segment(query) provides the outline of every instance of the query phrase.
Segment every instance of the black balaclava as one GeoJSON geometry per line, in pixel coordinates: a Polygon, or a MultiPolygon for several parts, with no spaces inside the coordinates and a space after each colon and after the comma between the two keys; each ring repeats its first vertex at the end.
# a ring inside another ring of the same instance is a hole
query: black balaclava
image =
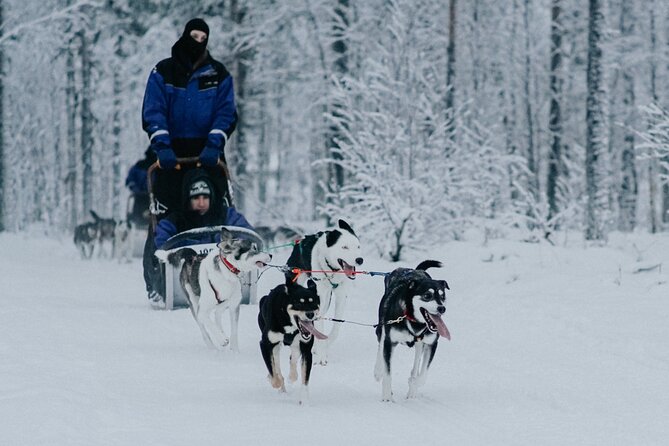
{"type": "Polygon", "coordinates": [[[173,49],[182,54],[192,65],[204,54],[208,42],[209,32],[209,27],[203,19],[196,18],[189,21],[186,25],[180,39],[175,44],[173,49]],[[197,30],[205,32],[207,36],[203,42],[198,42],[190,36],[190,31],[197,30]]]}

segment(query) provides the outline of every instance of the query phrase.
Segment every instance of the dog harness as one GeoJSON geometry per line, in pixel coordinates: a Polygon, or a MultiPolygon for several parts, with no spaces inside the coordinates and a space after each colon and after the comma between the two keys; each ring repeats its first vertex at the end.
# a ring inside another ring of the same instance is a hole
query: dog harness
{"type": "Polygon", "coordinates": [[[221,305],[222,301],[219,297],[219,293],[218,292],[211,281],[209,281],[210,286],[212,289],[214,293],[216,301],[217,301],[219,305],[220,303],[221,305]]]}

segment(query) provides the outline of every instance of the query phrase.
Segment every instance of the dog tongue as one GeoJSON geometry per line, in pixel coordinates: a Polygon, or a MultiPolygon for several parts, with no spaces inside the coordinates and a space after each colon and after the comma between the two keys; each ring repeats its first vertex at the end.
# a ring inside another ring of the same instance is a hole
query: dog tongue
{"type": "Polygon", "coordinates": [[[441,316],[429,313],[428,315],[435,324],[437,326],[437,330],[440,336],[444,337],[450,341],[451,339],[450,333],[442,319],[441,316]]]}
{"type": "Polygon", "coordinates": [[[328,338],[327,336],[316,329],[313,324],[312,321],[300,320],[299,322],[302,327],[312,334],[315,338],[323,340],[328,338]]]}
{"type": "Polygon", "coordinates": [[[347,262],[343,261],[341,262],[342,268],[346,276],[350,278],[355,278],[355,267],[350,265],[347,262]]]}

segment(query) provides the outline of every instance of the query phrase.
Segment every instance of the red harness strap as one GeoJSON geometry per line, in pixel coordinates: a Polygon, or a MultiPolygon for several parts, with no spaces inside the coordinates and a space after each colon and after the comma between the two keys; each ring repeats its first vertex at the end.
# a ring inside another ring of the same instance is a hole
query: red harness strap
{"type": "Polygon", "coordinates": [[[210,286],[212,289],[215,295],[215,298],[216,300],[219,304],[223,302],[222,301],[219,297],[219,293],[218,292],[215,288],[211,282],[210,280],[209,282],[210,286]]]}

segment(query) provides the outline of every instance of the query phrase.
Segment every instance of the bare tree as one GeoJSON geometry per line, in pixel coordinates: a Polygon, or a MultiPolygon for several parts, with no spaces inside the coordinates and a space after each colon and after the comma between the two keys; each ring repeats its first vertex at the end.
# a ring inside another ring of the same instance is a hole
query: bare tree
{"type": "Polygon", "coordinates": [[[546,191],[549,210],[549,219],[555,218],[560,210],[559,204],[558,189],[559,178],[563,174],[564,166],[562,159],[562,135],[563,129],[562,125],[561,106],[563,82],[562,53],[562,37],[563,33],[562,14],[562,0],[553,0],[551,8],[551,43],[550,66],[550,103],[549,126],[551,141],[551,148],[549,156],[547,184],[546,191]]]}
{"type": "Polygon", "coordinates": [[[587,85],[586,114],[586,190],[587,200],[586,207],[585,236],[586,240],[600,240],[604,238],[604,219],[603,214],[606,207],[606,200],[602,196],[602,158],[606,144],[606,128],[604,106],[606,98],[603,75],[603,53],[602,48],[604,19],[602,0],[589,0],[588,46],[587,85]]]}
{"type": "MultiPolygon", "coordinates": [[[[624,139],[621,158],[622,175],[618,203],[620,211],[618,228],[625,231],[632,231],[636,225],[636,216],[638,193],[634,131],[635,99],[635,84],[633,68],[630,61],[624,61],[625,66],[622,73],[623,83],[623,103],[625,111],[624,126],[624,139]]],[[[620,23],[621,36],[623,40],[623,47],[628,49],[634,34],[634,19],[631,2],[622,2],[622,9],[620,23]]],[[[631,53],[627,50],[626,54],[631,53]]]]}
{"type": "Polygon", "coordinates": [[[449,127],[449,137],[452,142],[455,138],[455,122],[454,118],[455,110],[455,96],[456,52],[456,23],[457,0],[450,0],[449,4],[448,25],[447,67],[446,84],[446,112],[448,113],[449,127]]]}
{"type": "Polygon", "coordinates": [[[5,130],[4,125],[4,45],[1,43],[2,41],[4,26],[4,0],[0,0],[0,232],[4,231],[5,227],[4,222],[4,203],[5,191],[4,187],[5,177],[4,173],[5,165],[5,158],[4,153],[5,149],[4,134],[5,130]]]}

